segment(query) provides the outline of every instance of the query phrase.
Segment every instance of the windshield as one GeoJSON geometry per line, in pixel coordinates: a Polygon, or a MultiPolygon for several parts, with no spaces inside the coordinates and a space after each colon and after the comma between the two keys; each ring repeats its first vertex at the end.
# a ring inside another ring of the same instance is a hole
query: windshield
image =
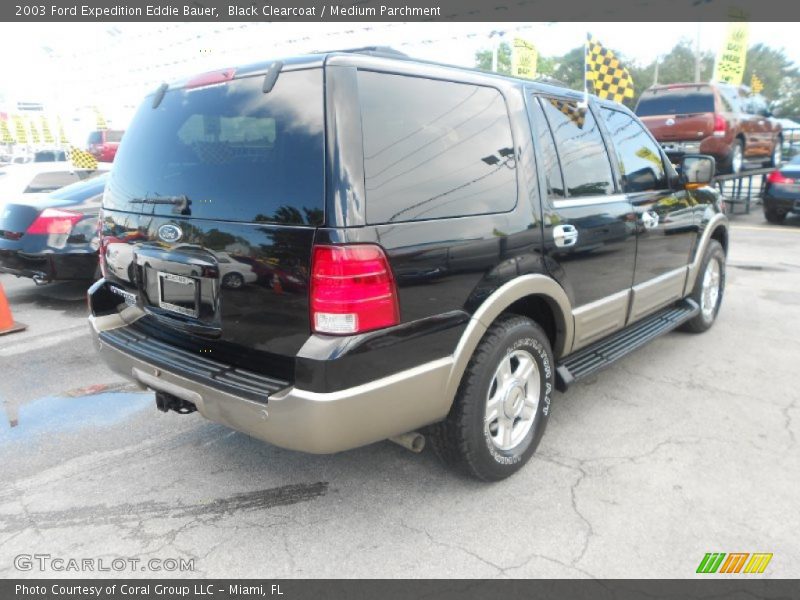
{"type": "Polygon", "coordinates": [[[691,87],[687,88],[662,89],[651,91],[644,91],[636,107],[635,113],[639,116],[646,116],[680,114],[714,113],[714,97],[710,88],[699,88],[691,87]]]}
{"type": "Polygon", "coordinates": [[[168,91],[155,110],[152,96],[146,99],[127,130],[119,148],[104,199],[104,208],[158,215],[178,215],[231,221],[318,224],[322,221],[324,193],[323,92],[321,68],[282,73],[270,93],[263,93],[263,75],[237,79],[224,84],[168,91]]]}

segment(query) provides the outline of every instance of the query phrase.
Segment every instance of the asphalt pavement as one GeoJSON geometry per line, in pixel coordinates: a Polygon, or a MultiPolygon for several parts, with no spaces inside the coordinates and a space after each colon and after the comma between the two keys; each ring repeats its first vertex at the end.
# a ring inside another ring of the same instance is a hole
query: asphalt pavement
{"type": "Polygon", "coordinates": [[[94,353],[85,318],[84,284],[53,284],[38,288],[28,281],[0,275],[16,319],[29,325],[27,331],[0,338],[0,395],[5,415],[0,424],[0,577],[175,576],[287,578],[298,577],[589,577],[690,578],[707,552],[773,552],[763,577],[796,577],[800,556],[800,451],[800,398],[796,378],[800,353],[800,218],[792,218],[783,226],[767,225],[757,206],[751,215],[733,217],[726,295],[717,324],[706,334],[670,333],[554,399],[552,418],[537,455],[522,472],[499,484],[479,484],[448,472],[428,450],[418,456],[388,442],[330,456],[313,456],[279,449],[194,416],[158,413],[151,393],[136,391],[105,367],[94,353]],[[51,559],[91,560],[95,571],[58,571],[51,559]],[[183,559],[186,570],[155,571],[149,559],[183,559]],[[26,562],[32,554],[51,557],[26,562]]]}

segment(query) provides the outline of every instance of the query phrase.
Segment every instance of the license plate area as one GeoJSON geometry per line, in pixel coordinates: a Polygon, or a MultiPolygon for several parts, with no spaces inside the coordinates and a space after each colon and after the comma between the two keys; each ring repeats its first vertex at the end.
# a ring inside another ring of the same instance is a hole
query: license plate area
{"type": "Polygon", "coordinates": [[[157,274],[158,294],[157,301],[159,308],[190,318],[198,318],[200,313],[200,284],[197,279],[176,274],[158,271],[157,274]]]}

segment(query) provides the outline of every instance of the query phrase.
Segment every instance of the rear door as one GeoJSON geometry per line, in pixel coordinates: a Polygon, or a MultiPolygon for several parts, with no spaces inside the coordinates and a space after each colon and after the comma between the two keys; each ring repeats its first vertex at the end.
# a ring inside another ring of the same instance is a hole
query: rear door
{"type": "Polygon", "coordinates": [[[323,81],[322,68],[282,71],[270,92],[263,92],[264,75],[213,80],[209,84],[168,90],[160,101],[148,96],[123,137],[104,198],[102,252],[109,282],[134,295],[135,301],[146,314],[135,326],[179,346],[257,371],[292,377],[291,359],[309,335],[307,286],[315,227],[322,223],[324,202],[323,81]]]}
{"type": "Polygon", "coordinates": [[[591,111],[580,110],[575,100],[543,96],[532,96],[529,100],[529,112],[535,137],[537,161],[545,179],[542,186],[545,251],[554,275],[565,289],[574,307],[575,339],[573,350],[592,342],[625,325],[634,270],[636,242],[636,226],[633,208],[627,197],[616,188],[611,163],[598,125],[591,111]]]}
{"type": "Polygon", "coordinates": [[[629,322],[633,322],[682,297],[691,247],[697,235],[697,225],[695,221],[695,204],[685,190],[670,190],[666,166],[658,145],[639,122],[625,111],[604,107],[599,110],[614,151],[613,155],[618,165],[619,185],[628,196],[636,214],[637,250],[629,322]]]}

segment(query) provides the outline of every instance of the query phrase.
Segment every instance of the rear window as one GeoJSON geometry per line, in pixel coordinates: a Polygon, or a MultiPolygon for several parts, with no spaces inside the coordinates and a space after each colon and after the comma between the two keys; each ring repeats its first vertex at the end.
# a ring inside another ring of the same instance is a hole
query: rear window
{"type": "Polygon", "coordinates": [[[508,211],[516,205],[516,162],[509,118],[504,99],[498,89],[406,76],[359,71],[358,78],[363,130],[367,220],[371,223],[399,222],[508,211]]]}
{"type": "Polygon", "coordinates": [[[102,143],[102,134],[100,131],[97,131],[90,133],[87,142],[89,144],[98,144],[102,143]]]}
{"type": "Polygon", "coordinates": [[[646,116],[680,114],[711,113],[715,112],[714,103],[714,96],[710,88],[677,88],[653,91],[647,91],[643,93],[636,107],[635,113],[639,116],[646,116]]]}
{"type": "Polygon", "coordinates": [[[121,131],[116,131],[110,130],[105,133],[106,142],[120,142],[122,138],[123,132],[121,131]]]}
{"type": "Polygon", "coordinates": [[[50,162],[65,161],[67,160],[66,153],[60,150],[56,150],[54,151],[41,151],[35,152],[33,162],[50,162]]]}
{"type": "Polygon", "coordinates": [[[72,183],[79,182],[81,178],[78,172],[60,171],[55,172],[45,172],[37,174],[29,183],[23,193],[41,193],[53,191],[72,183]]]}
{"type": "Polygon", "coordinates": [[[270,93],[262,93],[263,76],[241,78],[219,85],[168,91],[157,108],[152,109],[153,97],[148,97],[135,116],[120,145],[104,199],[105,208],[141,213],[236,221],[318,225],[322,222],[324,197],[323,95],[321,68],[282,73],[270,93]]]}

